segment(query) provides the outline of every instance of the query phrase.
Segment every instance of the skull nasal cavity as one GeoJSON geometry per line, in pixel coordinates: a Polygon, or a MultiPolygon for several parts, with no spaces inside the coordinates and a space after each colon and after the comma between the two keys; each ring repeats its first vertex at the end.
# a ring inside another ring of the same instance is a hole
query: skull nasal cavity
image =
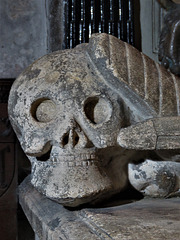
{"type": "Polygon", "coordinates": [[[71,144],[73,147],[78,144],[79,140],[79,137],[76,131],[74,130],[71,131],[73,132],[69,132],[65,134],[64,135],[62,139],[62,143],[63,147],[69,144],[71,144]]]}
{"type": "Polygon", "coordinates": [[[76,146],[74,145],[78,144],[79,138],[78,134],[75,132],[74,131],[73,138],[73,145],[76,146]]]}

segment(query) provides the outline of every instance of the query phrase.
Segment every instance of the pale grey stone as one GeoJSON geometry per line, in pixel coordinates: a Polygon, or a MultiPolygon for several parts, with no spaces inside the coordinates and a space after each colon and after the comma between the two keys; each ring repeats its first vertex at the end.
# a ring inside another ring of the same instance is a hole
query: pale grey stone
{"type": "Polygon", "coordinates": [[[157,143],[161,136],[158,121],[162,122],[164,129],[172,124],[172,121],[176,122],[178,135],[179,131],[179,86],[180,80],[131,46],[112,36],[105,34],[94,34],[88,44],[82,44],[71,50],[58,51],[45,56],[36,61],[31,65],[17,78],[12,87],[9,98],[9,116],[13,127],[24,151],[32,163],[31,183],[43,194],[52,199],[67,206],[76,206],[88,202],[96,202],[111,196],[125,188],[128,182],[128,163],[132,161],[138,161],[146,158],[164,160],[173,160],[179,157],[178,152],[170,152],[171,148],[179,151],[178,139],[174,140],[173,147],[170,141],[178,136],[174,130],[168,135],[166,131],[162,134],[166,139],[162,138],[157,149],[157,143]],[[161,150],[167,150],[165,155],[161,150]]]}
{"type": "Polygon", "coordinates": [[[121,129],[117,140],[119,145],[127,149],[152,150],[166,150],[164,149],[173,150],[179,150],[180,148],[180,131],[179,116],[175,117],[174,116],[170,117],[160,117],[148,120],[145,121],[137,124],[132,125],[129,127],[121,129]]]}
{"type": "Polygon", "coordinates": [[[134,188],[141,192],[144,196],[155,197],[166,197],[179,196],[180,194],[180,163],[172,162],[167,162],[146,160],[146,161],[140,164],[129,164],[128,171],[129,169],[129,179],[134,188]]]}

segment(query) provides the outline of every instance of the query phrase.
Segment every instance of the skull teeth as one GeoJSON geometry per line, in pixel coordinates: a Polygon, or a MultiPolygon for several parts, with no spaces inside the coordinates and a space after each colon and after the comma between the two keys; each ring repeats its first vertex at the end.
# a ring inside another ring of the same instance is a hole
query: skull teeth
{"type": "Polygon", "coordinates": [[[50,161],[55,164],[56,163],[68,166],[69,167],[73,167],[82,166],[84,167],[89,166],[96,165],[100,163],[100,161],[96,159],[92,160],[75,161],[58,161],[58,159],[56,158],[51,158],[50,161]]]}
{"type": "Polygon", "coordinates": [[[94,153],[90,154],[83,154],[72,156],[74,155],[61,155],[61,157],[56,157],[52,155],[49,160],[51,163],[55,164],[57,163],[65,166],[72,167],[83,166],[83,167],[95,165],[100,164],[100,161],[94,153]]]}
{"type": "MultiPolygon", "coordinates": [[[[98,158],[95,153],[85,153],[87,154],[82,153],[84,154],[74,155],[59,155],[57,156],[53,154],[51,154],[50,158],[45,161],[47,161],[51,164],[59,164],[70,167],[74,167],[83,166],[83,167],[95,165],[100,165],[101,161],[98,158]]],[[[40,161],[40,159],[36,159],[39,161],[40,161]]]]}
{"type": "Polygon", "coordinates": [[[50,160],[55,161],[78,161],[76,160],[81,161],[87,161],[98,160],[98,156],[97,158],[96,154],[92,153],[94,154],[87,154],[71,155],[59,155],[61,156],[54,155],[52,154],[50,158],[50,160]],[[57,160],[58,159],[60,160],[57,160]]]}

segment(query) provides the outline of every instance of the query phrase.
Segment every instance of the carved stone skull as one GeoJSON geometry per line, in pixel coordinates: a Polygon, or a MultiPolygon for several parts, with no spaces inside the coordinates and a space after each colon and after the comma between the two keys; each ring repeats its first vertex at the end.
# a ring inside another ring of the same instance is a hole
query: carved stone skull
{"type": "Polygon", "coordinates": [[[117,144],[117,136],[123,124],[123,114],[122,104],[118,94],[114,93],[105,83],[103,78],[96,68],[85,50],[86,44],[71,50],[67,50],[53,53],[43,57],[34,63],[24,72],[19,77],[15,82],[12,88],[9,99],[9,113],[12,124],[24,151],[32,163],[32,184],[42,193],[48,197],[61,203],[68,206],[74,206],[108,196],[119,191],[125,187],[127,182],[127,158],[125,154],[119,161],[119,156],[124,152],[117,144]]]}
{"type": "Polygon", "coordinates": [[[73,49],[55,52],[41,58],[35,62],[18,77],[12,87],[9,98],[9,114],[10,120],[24,151],[32,163],[32,185],[48,197],[66,206],[76,206],[88,202],[95,202],[121,191],[127,184],[127,167],[129,162],[135,160],[164,158],[158,151],[172,149],[180,149],[179,106],[179,91],[177,87],[178,79],[172,75],[134,48],[112,36],[105,34],[94,34],[88,44],[82,44],[73,49]]]}

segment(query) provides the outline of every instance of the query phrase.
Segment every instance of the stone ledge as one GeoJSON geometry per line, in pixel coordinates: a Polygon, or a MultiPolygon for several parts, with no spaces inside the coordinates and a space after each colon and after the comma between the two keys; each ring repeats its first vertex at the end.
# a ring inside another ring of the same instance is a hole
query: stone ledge
{"type": "Polygon", "coordinates": [[[102,208],[88,208],[77,211],[71,211],[65,208],[61,205],[48,199],[37,191],[30,183],[30,177],[27,177],[19,188],[19,201],[33,229],[40,240],[66,240],[64,239],[73,240],[107,239],[120,240],[140,240],[158,240],[163,239],[174,240],[179,239],[180,233],[180,198],[162,199],[144,199],[136,202],[114,207],[102,208]]]}

